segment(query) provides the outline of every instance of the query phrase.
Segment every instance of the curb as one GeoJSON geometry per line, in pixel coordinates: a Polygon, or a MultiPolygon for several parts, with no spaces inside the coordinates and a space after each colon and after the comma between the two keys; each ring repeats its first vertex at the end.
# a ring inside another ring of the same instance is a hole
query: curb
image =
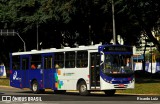
{"type": "Polygon", "coordinates": [[[14,88],[10,86],[6,86],[0,85],[0,88],[14,88]]]}

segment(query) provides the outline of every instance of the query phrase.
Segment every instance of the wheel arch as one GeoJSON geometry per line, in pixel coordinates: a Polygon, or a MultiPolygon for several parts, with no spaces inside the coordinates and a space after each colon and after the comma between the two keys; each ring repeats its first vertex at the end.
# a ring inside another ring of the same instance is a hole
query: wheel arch
{"type": "Polygon", "coordinates": [[[30,84],[32,85],[33,82],[36,81],[38,82],[36,78],[35,78],[31,80],[30,84]]]}
{"type": "Polygon", "coordinates": [[[86,81],[82,78],[81,78],[77,81],[77,85],[76,90],[78,90],[79,86],[79,85],[81,82],[85,82],[86,84],[86,81]]]}

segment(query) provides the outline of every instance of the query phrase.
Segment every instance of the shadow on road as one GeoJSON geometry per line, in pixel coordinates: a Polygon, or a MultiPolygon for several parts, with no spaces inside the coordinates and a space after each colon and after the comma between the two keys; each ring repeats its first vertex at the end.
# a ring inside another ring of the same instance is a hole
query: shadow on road
{"type": "MultiPolygon", "coordinates": [[[[29,90],[25,91],[22,91],[18,92],[20,91],[14,93],[19,94],[17,93],[24,95],[22,94],[31,95],[59,95],[72,96],[80,96],[78,92],[67,92],[64,94],[55,94],[54,91],[46,91],[43,93],[35,94],[31,92],[33,91],[27,91],[29,90]]],[[[122,94],[116,94],[112,96],[109,96],[108,96],[101,92],[92,92],[88,95],[86,96],[89,97],[113,97],[114,96],[115,97],[129,96],[136,96],[136,95],[122,94]]]]}

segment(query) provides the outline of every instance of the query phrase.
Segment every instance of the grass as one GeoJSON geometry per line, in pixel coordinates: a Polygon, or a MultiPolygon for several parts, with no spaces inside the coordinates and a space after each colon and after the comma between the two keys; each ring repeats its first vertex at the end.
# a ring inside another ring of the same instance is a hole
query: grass
{"type": "Polygon", "coordinates": [[[9,85],[10,82],[8,78],[0,78],[0,85],[6,86],[10,86],[9,85]]]}
{"type": "Polygon", "coordinates": [[[135,85],[135,89],[121,90],[117,90],[117,93],[122,93],[137,94],[151,94],[160,95],[160,80],[158,79],[146,79],[142,78],[144,79],[137,79],[135,85]]]}

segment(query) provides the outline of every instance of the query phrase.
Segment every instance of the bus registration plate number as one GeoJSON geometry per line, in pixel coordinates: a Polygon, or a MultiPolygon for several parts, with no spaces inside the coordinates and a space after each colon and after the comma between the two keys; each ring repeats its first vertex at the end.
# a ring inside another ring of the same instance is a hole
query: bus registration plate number
{"type": "Polygon", "coordinates": [[[119,84],[119,87],[124,87],[124,84],[119,84]]]}

